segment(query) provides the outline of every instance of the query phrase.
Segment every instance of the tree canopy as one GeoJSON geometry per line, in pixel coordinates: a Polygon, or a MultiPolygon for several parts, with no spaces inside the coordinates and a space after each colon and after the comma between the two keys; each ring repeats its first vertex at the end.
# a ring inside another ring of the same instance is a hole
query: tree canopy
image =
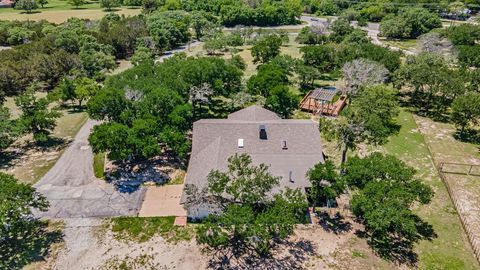
{"type": "Polygon", "coordinates": [[[228,159],[229,164],[226,172],[214,170],[207,177],[208,184],[200,190],[194,186],[187,186],[189,196],[187,205],[195,205],[206,203],[217,206],[218,211],[210,215],[199,227],[197,231],[197,241],[213,249],[231,249],[239,255],[246,254],[255,255],[266,255],[275,244],[276,240],[284,239],[293,233],[294,225],[304,221],[304,212],[307,206],[305,196],[298,190],[289,189],[271,196],[272,192],[279,184],[279,178],[271,175],[266,164],[253,165],[251,157],[246,154],[236,154],[228,159]]]}

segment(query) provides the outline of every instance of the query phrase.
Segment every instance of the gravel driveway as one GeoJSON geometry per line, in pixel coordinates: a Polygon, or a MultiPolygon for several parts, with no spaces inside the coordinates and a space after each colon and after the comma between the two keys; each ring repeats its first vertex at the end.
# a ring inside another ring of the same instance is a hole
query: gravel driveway
{"type": "Polygon", "coordinates": [[[50,203],[49,211],[36,214],[40,217],[62,218],[99,217],[132,216],[137,215],[144,197],[145,191],[143,187],[133,193],[121,193],[115,189],[114,185],[109,184],[102,180],[96,179],[93,172],[93,154],[88,142],[88,138],[90,131],[98,122],[89,119],[82,127],[73,141],[51,170],[34,185],[38,191],[46,196],[50,203]]]}

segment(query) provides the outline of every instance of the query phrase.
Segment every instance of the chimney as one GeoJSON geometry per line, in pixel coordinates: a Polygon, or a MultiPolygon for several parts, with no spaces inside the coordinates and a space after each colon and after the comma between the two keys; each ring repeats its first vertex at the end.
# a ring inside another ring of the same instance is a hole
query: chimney
{"type": "Polygon", "coordinates": [[[264,125],[260,125],[259,128],[259,138],[262,140],[267,140],[267,135],[266,126],[264,125]]]}
{"type": "Polygon", "coordinates": [[[240,138],[238,140],[238,148],[244,148],[244,139],[240,138]]]}

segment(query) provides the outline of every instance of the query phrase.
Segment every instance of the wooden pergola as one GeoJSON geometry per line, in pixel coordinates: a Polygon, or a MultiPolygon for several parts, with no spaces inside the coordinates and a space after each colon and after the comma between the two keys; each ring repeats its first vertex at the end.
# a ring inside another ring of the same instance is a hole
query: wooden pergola
{"type": "Polygon", "coordinates": [[[346,101],[346,95],[342,95],[337,101],[333,102],[334,97],[336,96],[339,91],[333,87],[328,87],[326,88],[318,88],[309,92],[302,100],[300,104],[300,109],[306,111],[310,112],[317,115],[338,116],[338,115],[345,105],[346,101]]]}

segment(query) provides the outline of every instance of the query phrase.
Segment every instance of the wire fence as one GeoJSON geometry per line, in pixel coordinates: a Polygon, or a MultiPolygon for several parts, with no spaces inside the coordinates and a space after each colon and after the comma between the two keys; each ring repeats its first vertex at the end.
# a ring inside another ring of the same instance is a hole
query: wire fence
{"type": "Polygon", "coordinates": [[[441,173],[453,174],[466,175],[476,176],[480,176],[480,165],[471,164],[457,163],[441,162],[439,168],[441,173]]]}

